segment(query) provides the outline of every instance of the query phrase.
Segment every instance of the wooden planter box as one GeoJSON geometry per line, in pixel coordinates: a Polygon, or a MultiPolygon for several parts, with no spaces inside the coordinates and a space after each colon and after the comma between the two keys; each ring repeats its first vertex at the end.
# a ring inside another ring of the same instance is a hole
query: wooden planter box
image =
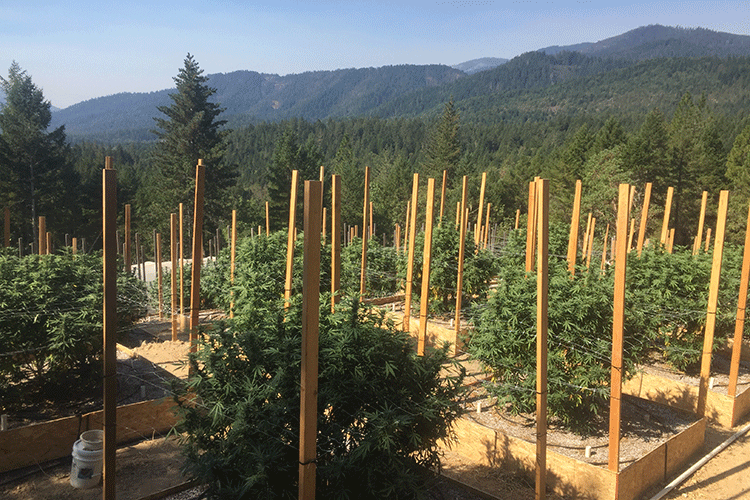
{"type": "MultiPolygon", "coordinates": [[[[646,399],[695,413],[697,408],[698,386],[654,374],[641,371],[634,378],[623,384],[623,393],[646,399]]],[[[709,389],[707,393],[706,404],[706,417],[712,422],[727,428],[734,427],[750,410],[750,388],[740,393],[734,398],[709,389]]]]}
{"type": "MultiPolygon", "coordinates": [[[[703,445],[706,425],[706,419],[701,419],[633,463],[617,472],[560,454],[547,449],[547,488],[558,494],[575,498],[585,498],[593,500],[635,500],[654,487],[665,485],[670,477],[675,475],[703,445]]],[[[464,417],[455,425],[456,441],[442,445],[482,466],[522,469],[533,475],[535,468],[536,445],[488,427],[464,417]]]]}
{"type": "MultiPolygon", "coordinates": [[[[78,416],[66,417],[50,421],[12,429],[0,432],[0,473],[11,470],[71,455],[73,445],[81,433],[87,430],[103,428],[103,410],[78,416]]],[[[173,410],[176,405],[171,397],[136,403],[117,407],[116,426],[117,443],[132,441],[136,439],[151,438],[155,435],[169,431],[176,424],[176,417],[173,410]]]]}

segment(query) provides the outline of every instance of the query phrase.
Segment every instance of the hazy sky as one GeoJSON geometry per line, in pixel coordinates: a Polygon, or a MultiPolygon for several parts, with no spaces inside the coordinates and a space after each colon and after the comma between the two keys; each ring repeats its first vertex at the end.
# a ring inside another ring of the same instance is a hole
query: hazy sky
{"type": "Polygon", "coordinates": [[[306,71],[405,64],[454,64],[481,57],[511,58],[528,51],[554,45],[595,42],[647,24],[705,28],[739,34],[750,35],[750,1],[520,1],[409,1],[362,2],[357,0],[301,1],[182,0],[178,1],[70,1],[2,0],[0,7],[0,75],[6,76],[12,61],[17,61],[55,106],[62,108],[87,99],[123,92],[145,92],[169,88],[187,53],[192,53],[206,74],[246,70],[284,75],[306,71]]]}

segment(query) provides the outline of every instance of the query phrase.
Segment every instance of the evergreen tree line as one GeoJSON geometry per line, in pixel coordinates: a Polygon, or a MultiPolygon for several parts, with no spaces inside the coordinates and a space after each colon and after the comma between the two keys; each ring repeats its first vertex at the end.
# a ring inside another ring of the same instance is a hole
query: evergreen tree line
{"type": "MultiPolygon", "coordinates": [[[[486,198],[493,206],[490,217],[493,222],[511,221],[518,209],[525,213],[529,183],[536,175],[553,180],[552,220],[569,220],[575,181],[583,180],[583,212],[592,212],[601,228],[614,223],[618,183],[627,182],[636,185],[636,206],[642,199],[645,182],[653,182],[650,216],[659,221],[668,186],[675,190],[670,227],[675,227],[677,244],[691,244],[703,190],[716,202],[720,189],[732,190],[733,209],[729,227],[744,228],[743,209],[750,195],[750,134],[745,109],[717,110],[706,96],[684,93],[675,97],[675,105],[667,112],[657,108],[579,113],[508,113],[489,122],[449,97],[439,117],[383,118],[365,117],[311,122],[300,119],[250,125],[230,130],[221,117],[223,108],[212,100],[214,91],[189,53],[176,78],[172,104],[154,109],[156,142],[111,144],[84,142],[68,145],[63,127],[48,132],[50,103],[16,62],[1,83],[8,99],[0,114],[0,147],[4,206],[11,207],[12,235],[28,245],[37,239],[35,221],[39,215],[47,215],[47,226],[59,246],[66,233],[87,239],[94,248],[100,232],[101,170],[105,156],[113,156],[118,175],[120,205],[132,204],[134,230],[149,236],[154,229],[168,236],[169,215],[183,202],[188,228],[193,202],[195,165],[200,157],[207,166],[205,232],[225,231],[233,209],[237,209],[240,234],[265,224],[265,202],[269,203],[272,230],[286,226],[292,168],[299,171],[299,180],[318,179],[321,166],[325,167],[325,201],[330,202],[330,174],[342,175],[344,223],[361,225],[365,166],[371,169],[371,197],[378,236],[384,232],[389,240],[396,223],[403,225],[414,172],[419,172],[423,187],[428,176],[440,182],[443,170],[447,171],[446,217],[454,218],[463,175],[468,176],[474,217],[482,172],[488,172],[486,198]]],[[[709,223],[715,206],[709,202],[709,223]]]]}

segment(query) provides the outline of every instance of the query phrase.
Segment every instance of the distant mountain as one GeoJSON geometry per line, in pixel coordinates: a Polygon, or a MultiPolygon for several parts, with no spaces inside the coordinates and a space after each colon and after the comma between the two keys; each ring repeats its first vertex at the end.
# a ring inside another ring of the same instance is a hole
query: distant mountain
{"type": "Polygon", "coordinates": [[[486,58],[475,59],[452,66],[452,68],[460,70],[469,75],[494,68],[508,62],[508,59],[492,57],[484,57],[486,58]]]}
{"type": "Polygon", "coordinates": [[[543,53],[553,55],[563,51],[571,51],[594,57],[610,57],[637,60],[643,60],[664,57],[722,57],[742,55],[750,55],[750,36],[718,32],[702,28],[667,27],[660,25],[650,25],[632,30],[620,35],[593,43],[584,43],[566,46],[553,46],[540,49],[543,53]]]}
{"type": "MultiPolygon", "coordinates": [[[[523,54],[508,61],[497,58],[481,58],[451,67],[443,65],[408,65],[312,72],[282,76],[245,71],[208,75],[210,85],[218,90],[213,97],[226,111],[220,116],[235,128],[244,124],[298,118],[310,121],[360,116],[399,117],[438,114],[444,103],[453,97],[465,117],[481,117],[484,121],[493,119],[488,110],[502,108],[500,101],[511,98],[517,100],[523,92],[531,99],[547,99],[530,95],[549,95],[548,88],[565,88],[577,94],[600,81],[607,80],[610,87],[619,86],[625,91],[659,96],[669,84],[678,95],[682,90],[675,87],[670,75],[685,68],[699,72],[701,67],[723,68],[712,63],[703,65],[684,62],[708,57],[719,61],[729,56],[750,56],[750,37],[717,32],[700,28],[690,29],[653,25],[636,29],[602,41],[561,47],[555,46],[523,54]],[[627,87],[634,77],[628,69],[637,70],[642,61],[655,61],[653,65],[640,69],[654,75],[650,81],[637,80],[642,87],[634,89],[627,87]],[[575,81],[586,82],[583,88],[575,87],[575,81]],[[614,74],[622,80],[612,80],[614,74]]],[[[171,104],[169,95],[174,89],[148,93],[124,93],[85,101],[53,113],[53,128],[65,123],[67,135],[73,140],[88,139],[107,141],[153,140],[154,117],[161,115],[156,107],[171,104]]],[[[694,83],[691,88],[700,92],[710,88],[694,83]]],[[[537,103],[527,102],[525,108],[545,108],[537,103]]],[[[738,66],[739,76],[747,69],[744,62],[738,66]]],[[[684,82],[697,81],[692,76],[684,74],[684,82]]],[[[565,96],[555,95],[558,101],[565,96]]]]}
{"type": "MultiPolygon", "coordinates": [[[[422,88],[443,85],[466,76],[462,71],[441,65],[404,65],[384,67],[311,72],[282,76],[245,71],[208,75],[208,84],[218,90],[212,99],[226,109],[221,116],[233,125],[263,121],[274,121],[296,117],[301,117],[309,120],[362,115],[396,97],[422,88]]],[[[52,126],[65,125],[69,138],[84,137],[102,140],[150,140],[154,138],[148,131],[154,128],[154,118],[160,115],[156,107],[172,103],[169,95],[175,88],[148,93],[123,93],[84,101],[54,113],[52,126]]]]}

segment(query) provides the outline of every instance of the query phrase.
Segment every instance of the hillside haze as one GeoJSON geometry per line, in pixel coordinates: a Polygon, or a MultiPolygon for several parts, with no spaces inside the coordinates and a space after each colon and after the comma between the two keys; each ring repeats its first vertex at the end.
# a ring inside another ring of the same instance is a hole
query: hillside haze
{"type": "MultiPolygon", "coordinates": [[[[232,127],[253,123],[299,118],[309,121],[360,116],[394,117],[433,114],[452,97],[469,116],[498,105],[498,99],[507,99],[506,92],[528,92],[602,74],[617,72],[618,82],[626,86],[628,81],[643,73],[640,65],[669,64],[662,59],[750,56],[750,36],[722,33],[700,28],[691,29],[650,25],[605,40],[562,47],[548,47],[508,60],[490,57],[472,60],[451,67],[446,65],[407,65],[311,72],[282,76],[242,70],[229,73],[208,75],[209,85],[217,89],[214,99],[226,110],[221,116],[232,127]]],[[[171,104],[169,96],[174,88],[148,93],[123,93],[84,101],[54,113],[52,127],[64,124],[71,140],[90,139],[112,142],[153,140],[154,117],[161,115],[156,107],[171,104]]],[[[670,85],[663,78],[649,85],[670,85]]],[[[663,93],[668,91],[654,88],[648,92],[663,93]]],[[[649,69],[658,76],[660,70],[649,69]]]]}

